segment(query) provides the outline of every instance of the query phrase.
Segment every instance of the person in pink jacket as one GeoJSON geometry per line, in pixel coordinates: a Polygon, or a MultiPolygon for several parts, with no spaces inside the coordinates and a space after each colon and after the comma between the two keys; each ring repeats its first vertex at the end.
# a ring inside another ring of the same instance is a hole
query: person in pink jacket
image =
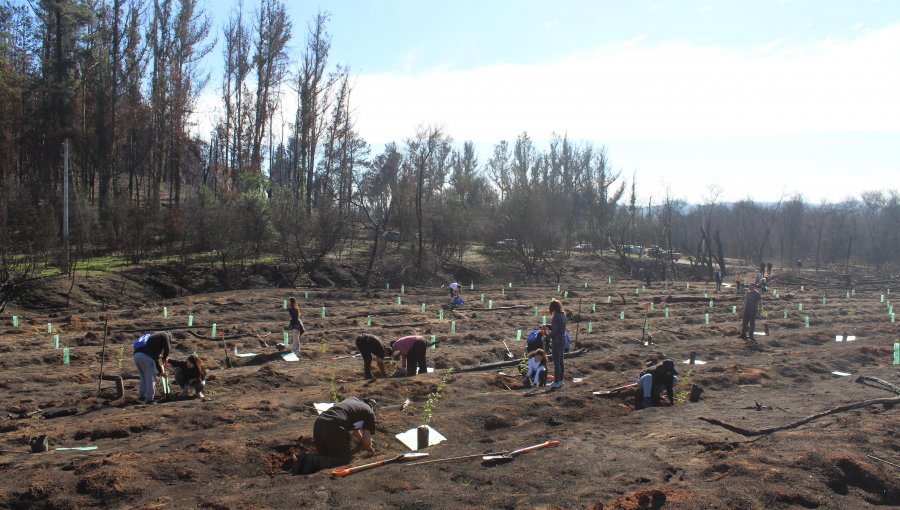
{"type": "Polygon", "coordinates": [[[390,346],[393,351],[400,354],[400,367],[401,373],[405,370],[407,376],[411,376],[416,375],[418,369],[418,374],[427,373],[426,359],[427,343],[424,337],[419,335],[410,335],[391,342],[390,346]]]}

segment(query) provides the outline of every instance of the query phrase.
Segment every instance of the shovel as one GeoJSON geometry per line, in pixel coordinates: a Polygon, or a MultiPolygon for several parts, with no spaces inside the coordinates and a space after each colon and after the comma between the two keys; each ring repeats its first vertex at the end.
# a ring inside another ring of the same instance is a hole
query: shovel
{"type": "Polygon", "coordinates": [[[472,454],[459,456],[446,458],[432,459],[423,461],[415,462],[408,465],[411,466],[420,465],[433,463],[444,462],[450,462],[462,460],[471,459],[487,456],[502,456],[511,452],[503,451],[500,452],[496,452],[485,454],[486,453],[472,454]]]}
{"type": "Polygon", "coordinates": [[[395,457],[371,463],[353,467],[333,470],[331,474],[338,477],[344,477],[357,472],[377,467],[396,462],[419,459],[429,455],[429,452],[409,452],[411,453],[402,454],[395,457]]]}
{"type": "Polygon", "coordinates": [[[622,385],[606,390],[597,391],[593,392],[593,395],[607,395],[629,389],[637,387],[637,383],[632,383],[628,384],[622,385]]]}
{"type": "Polygon", "coordinates": [[[482,456],[482,460],[486,462],[507,462],[512,460],[517,456],[524,453],[535,450],[547,447],[555,447],[560,445],[560,441],[546,441],[546,442],[531,446],[515,450],[506,454],[486,455],[482,456]]]}
{"type": "Polygon", "coordinates": [[[513,358],[514,356],[510,350],[504,339],[503,342],[503,343],[507,351],[507,355],[509,358],[513,358]]]}

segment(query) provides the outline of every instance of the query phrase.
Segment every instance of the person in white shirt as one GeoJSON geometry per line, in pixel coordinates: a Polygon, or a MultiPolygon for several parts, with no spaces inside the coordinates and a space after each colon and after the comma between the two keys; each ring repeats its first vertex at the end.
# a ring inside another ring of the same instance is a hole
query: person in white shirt
{"type": "Polygon", "coordinates": [[[526,387],[537,386],[542,387],[546,386],[547,376],[547,361],[545,353],[542,349],[537,349],[530,353],[528,360],[526,378],[526,387]]]}
{"type": "Polygon", "coordinates": [[[459,296],[461,288],[461,285],[457,282],[453,281],[455,282],[450,283],[449,287],[450,291],[450,295],[451,299],[456,296],[459,296]]]}

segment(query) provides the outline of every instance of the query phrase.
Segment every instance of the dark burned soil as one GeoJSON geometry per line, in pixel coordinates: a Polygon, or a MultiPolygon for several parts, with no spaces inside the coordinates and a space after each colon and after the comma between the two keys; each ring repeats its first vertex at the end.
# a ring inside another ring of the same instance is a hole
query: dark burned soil
{"type": "MultiPolygon", "coordinates": [[[[780,508],[880,508],[900,506],[900,470],[870,456],[900,464],[899,410],[879,405],[829,416],[792,430],[750,439],[697,419],[705,416],[752,429],[780,425],[833,407],[893,394],[855,381],[857,375],[875,376],[898,385],[898,366],[892,366],[892,345],[900,332],[886,314],[889,282],[857,278],[854,296],[825,273],[779,273],[763,302],[767,315],[757,321],[757,330],[770,332],[749,343],[737,339],[740,295],[731,288],[717,294],[704,282],[657,284],[635,295],[639,282],[614,275],[610,285],[600,260],[579,255],[561,286],[573,336],[588,353],[566,361],[566,383],[558,392],[525,390],[510,368],[450,374],[430,424],[449,439],[428,449],[432,459],[512,449],[557,439],[562,446],[531,452],[502,465],[488,466],[474,460],[420,465],[393,464],[338,479],[325,472],[306,477],[290,475],[292,460],[300,451],[312,449],[313,403],[351,396],[373,397],[381,403],[376,444],[378,460],[405,452],[393,435],[421,424],[426,400],[448,369],[507,360],[504,339],[518,357],[525,345],[514,340],[517,328],[527,335],[556,293],[556,283],[508,284],[502,277],[465,286],[466,306],[438,320],[447,288],[416,286],[374,290],[341,288],[259,289],[175,297],[139,307],[110,309],[105,371],[114,375],[136,375],[130,349],[137,330],[184,326],[192,313],[197,328],[174,330],[174,359],[198,352],[212,367],[206,399],[173,399],[154,406],[134,405],[136,381],[126,381],[125,397],[117,400],[114,385],[106,381],[98,392],[104,310],[96,305],[65,313],[18,309],[23,322],[17,329],[6,316],[0,328],[0,453],[0,508],[451,508],[763,509],[780,508]],[[354,335],[367,330],[387,340],[430,329],[440,345],[427,356],[436,373],[411,378],[363,380],[360,358],[333,359],[354,353],[354,335]],[[592,392],[634,381],[641,368],[668,356],[679,361],[681,382],[676,393],[697,384],[705,390],[700,402],[635,411],[628,396],[598,397],[592,392]],[[282,303],[289,294],[299,297],[306,326],[300,362],[283,362],[277,347],[288,319],[282,303]],[[51,447],[96,445],[98,450],[28,454],[30,437],[48,434],[51,447]],[[679,302],[647,309],[652,297],[702,297],[705,289],[714,302],[679,302]],[[212,323],[227,335],[226,346],[235,367],[226,369],[222,340],[209,338],[212,323]],[[71,351],[71,366],[64,366],[62,349],[53,349],[54,332],[71,351]],[[649,315],[654,344],[641,342],[645,312],[649,315]],[[681,365],[693,350],[705,365],[681,365]],[[835,342],[836,334],[856,335],[854,342],[835,342]],[[235,358],[234,347],[258,356],[235,358]],[[399,405],[409,398],[412,404],[402,412],[399,405]]],[[[372,460],[357,454],[354,465],[372,460]]]]}

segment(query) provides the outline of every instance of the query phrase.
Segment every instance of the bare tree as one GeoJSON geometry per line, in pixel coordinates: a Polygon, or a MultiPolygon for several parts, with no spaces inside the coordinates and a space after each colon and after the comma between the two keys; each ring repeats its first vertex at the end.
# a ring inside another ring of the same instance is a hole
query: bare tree
{"type": "Polygon", "coordinates": [[[291,22],[287,16],[284,4],[276,0],[261,0],[256,19],[256,50],[253,60],[256,70],[256,93],[253,124],[251,134],[250,171],[261,174],[262,146],[266,131],[266,126],[275,110],[274,90],[278,88],[286,74],[288,60],[286,51],[286,47],[291,37],[291,22]]]}

